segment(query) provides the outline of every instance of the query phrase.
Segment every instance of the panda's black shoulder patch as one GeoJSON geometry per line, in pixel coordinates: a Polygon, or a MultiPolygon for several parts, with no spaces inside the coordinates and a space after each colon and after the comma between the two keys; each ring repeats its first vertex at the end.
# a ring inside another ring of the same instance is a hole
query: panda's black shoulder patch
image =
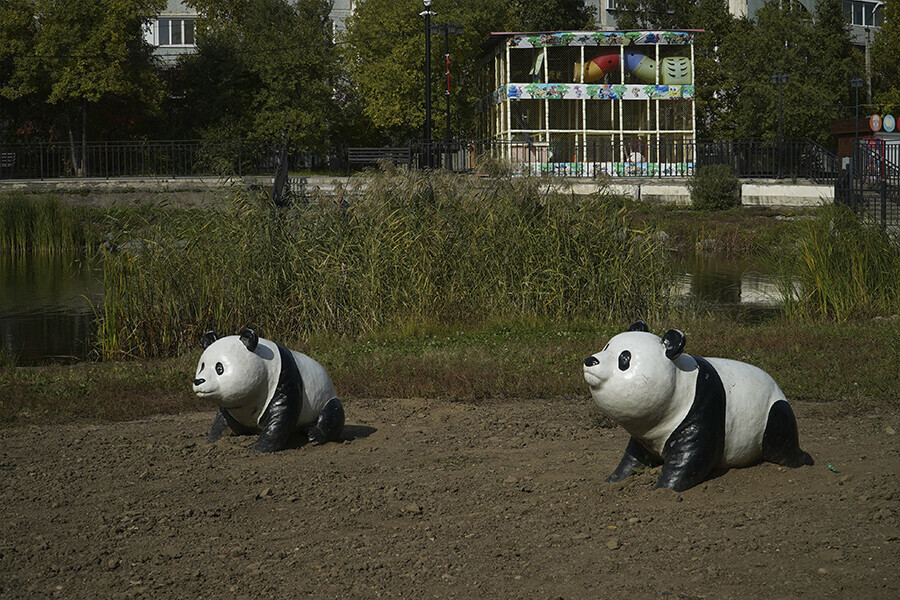
{"type": "Polygon", "coordinates": [[[656,487],[683,491],[703,481],[721,461],[724,455],[726,402],[725,390],[719,374],[709,362],[701,357],[693,356],[698,367],[694,399],[688,414],[666,441],[663,451],[664,462],[661,474],[656,487]]]}
{"type": "Polygon", "coordinates": [[[260,420],[261,435],[254,445],[254,450],[261,452],[271,452],[283,448],[295,429],[301,411],[302,393],[302,381],[299,369],[290,350],[281,345],[276,343],[281,360],[281,367],[278,380],[274,394],[260,420]]]}

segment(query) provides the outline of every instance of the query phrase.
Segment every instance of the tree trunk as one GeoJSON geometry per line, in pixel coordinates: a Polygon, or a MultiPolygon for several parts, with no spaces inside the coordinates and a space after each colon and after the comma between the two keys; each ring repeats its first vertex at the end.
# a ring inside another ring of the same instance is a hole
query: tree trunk
{"type": "Polygon", "coordinates": [[[80,168],[74,136],[71,114],[67,111],[66,114],[66,121],[69,141],[71,164],[75,175],[77,176],[80,168]]]}
{"type": "Polygon", "coordinates": [[[81,132],[81,143],[82,147],[81,156],[81,172],[78,177],[85,177],[87,173],[87,129],[88,117],[87,102],[83,100],[81,108],[82,115],[81,132]]]}
{"type": "Polygon", "coordinates": [[[87,103],[83,102],[79,110],[81,118],[80,129],[80,143],[76,145],[75,136],[75,132],[71,113],[67,112],[66,117],[72,166],[74,173],[76,177],[86,177],[87,135],[87,103]]]}

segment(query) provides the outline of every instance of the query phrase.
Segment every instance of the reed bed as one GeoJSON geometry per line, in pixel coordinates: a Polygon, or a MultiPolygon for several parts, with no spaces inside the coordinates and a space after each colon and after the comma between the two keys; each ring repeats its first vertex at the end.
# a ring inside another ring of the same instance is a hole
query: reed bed
{"type": "Polygon", "coordinates": [[[782,284],[785,300],[785,313],[788,318],[846,321],[852,319],[900,315],[900,235],[881,226],[865,222],[845,206],[822,207],[800,232],[796,254],[781,261],[782,284]]]}
{"type": "Polygon", "coordinates": [[[0,194],[0,251],[9,254],[23,255],[27,253],[61,255],[82,252],[86,241],[83,219],[74,208],[65,205],[52,195],[33,199],[22,193],[0,194]]]}
{"type": "Polygon", "coordinates": [[[540,179],[502,177],[489,180],[451,174],[393,171],[368,174],[352,182],[341,199],[323,198],[284,211],[240,195],[228,211],[176,211],[149,227],[140,245],[129,241],[130,250],[106,255],[104,273],[106,296],[99,330],[103,356],[168,356],[196,346],[199,336],[209,328],[228,334],[252,325],[265,336],[295,341],[319,334],[352,336],[382,331],[409,331],[436,325],[471,327],[521,319],[564,320],[579,318],[618,323],[658,314],[668,306],[668,261],[651,232],[633,229],[625,202],[605,192],[584,199],[553,191],[540,179]]]}

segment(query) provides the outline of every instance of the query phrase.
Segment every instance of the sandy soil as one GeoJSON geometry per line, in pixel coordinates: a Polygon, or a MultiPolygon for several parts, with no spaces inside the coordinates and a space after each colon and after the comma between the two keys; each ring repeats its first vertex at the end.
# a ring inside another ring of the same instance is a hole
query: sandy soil
{"type": "Polygon", "coordinates": [[[204,443],[213,411],[116,424],[80,424],[0,430],[0,498],[5,516],[0,527],[0,598],[517,598],[794,599],[799,598],[900,599],[899,407],[886,405],[871,413],[835,404],[796,404],[803,446],[816,458],[816,465],[791,471],[769,464],[730,471],[685,493],[651,490],[659,470],[651,470],[618,485],[602,481],[616,465],[628,438],[622,429],[603,427],[585,398],[468,403],[445,400],[353,400],[347,403],[349,441],[317,447],[299,444],[270,456],[251,452],[252,437],[230,437],[210,446],[204,443]]]}

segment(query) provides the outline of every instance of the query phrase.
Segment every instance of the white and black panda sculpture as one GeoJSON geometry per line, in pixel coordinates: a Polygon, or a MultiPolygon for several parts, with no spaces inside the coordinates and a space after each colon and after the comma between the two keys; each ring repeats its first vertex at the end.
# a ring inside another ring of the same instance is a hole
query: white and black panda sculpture
{"type": "Polygon", "coordinates": [[[220,407],[208,436],[207,444],[219,440],[227,428],[240,435],[261,432],[252,449],[258,452],[272,452],[283,448],[297,428],[306,429],[309,441],[314,445],[340,440],[345,420],[344,411],[328,373],[320,364],[308,356],[258,336],[252,329],[245,329],[238,335],[219,338],[212,330],[202,337],[203,352],[199,360],[193,388],[198,397],[211,400],[220,407]]]}
{"type": "Polygon", "coordinates": [[[599,408],[632,435],[620,464],[606,481],[620,482],[640,467],[663,465],[656,487],[684,491],[703,481],[716,469],[745,466],[763,460],[789,467],[813,465],[813,459],[800,448],[795,416],[783,393],[770,375],[755,366],[724,358],[704,358],[683,353],[686,337],[680,330],[671,329],[661,338],[649,332],[645,323],[638,321],[626,332],[613,337],[602,351],[587,358],[583,366],[584,377],[599,408]]]}

